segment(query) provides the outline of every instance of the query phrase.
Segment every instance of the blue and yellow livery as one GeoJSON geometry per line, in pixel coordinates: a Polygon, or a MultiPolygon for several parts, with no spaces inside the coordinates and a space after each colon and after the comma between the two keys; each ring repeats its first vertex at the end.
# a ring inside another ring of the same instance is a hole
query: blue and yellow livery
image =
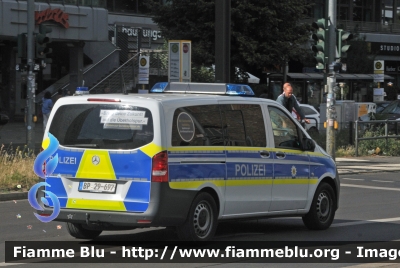
{"type": "MultiPolygon", "coordinates": [[[[308,135],[283,107],[273,101],[245,96],[235,97],[217,94],[224,88],[237,91],[239,87],[223,84],[170,83],[161,87],[169,89],[164,93],[144,94],[119,95],[115,94],[74,96],[59,99],[53,109],[45,133],[45,138],[49,133],[56,138],[59,144],[53,154],[58,157],[54,170],[46,179],[48,190],[56,195],[60,204],[60,212],[56,220],[66,222],[69,233],[76,238],[94,238],[103,231],[156,226],[174,226],[181,239],[201,241],[212,239],[218,221],[245,218],[284,216],[300,216],[309,229],[327,229],[332,222],[338,206],[340,183],[334,161],[308,135]],[[203,89],[206,94],[200,94],[203,89]]],[[[52,199],[47,197],[48,205],[43,214],[50,214],[52,210],[52,199]]],[[[48,164],[49,160],[40,160],[48,164]]]]}

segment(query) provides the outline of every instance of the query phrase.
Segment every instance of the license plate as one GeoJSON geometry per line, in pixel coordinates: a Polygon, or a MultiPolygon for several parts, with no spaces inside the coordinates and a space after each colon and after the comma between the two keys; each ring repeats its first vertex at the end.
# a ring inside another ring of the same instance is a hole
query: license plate
{"type": "Polygon", "coordinates": [[[108,193],[115,193],[116,189],[116,183],[95,182],[81,182],[80,181],[78,190],[84,192],[89,192],[108,193]]]}

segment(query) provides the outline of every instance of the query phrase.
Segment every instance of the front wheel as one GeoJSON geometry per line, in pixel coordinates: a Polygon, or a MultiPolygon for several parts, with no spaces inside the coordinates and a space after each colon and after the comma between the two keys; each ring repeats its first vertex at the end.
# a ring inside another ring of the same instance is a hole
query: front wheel
{"type": "Polygon", "coordinates": [[[217,216],[218,218],[216,202],[213,197],[209,193],[202,192],[196,196],[192,203],[188,216],[185,222],[182,226],[177,226],[177,232],[180,239],[186,241],[206,241],[210,240],[214,236],[217,226],[217,216]]]}
{"type": "Polygon", "coordinates": [[[308,229],[315,230],[324,230],[330,227],[335,215],[336,199],[332,188],[329,184],[322,182],[318,187],[315,193],[309,212],[303,216],[303,222],[308,229]]]}
{"type": "Polygon", "coordinates": [[[83,239],[93,239],[99,236],[102,232],[102,230],[92,230],[84,228],[85,227],[81,224],[67,222],[67,230],[70,235],[76,238],[83,239]]]}

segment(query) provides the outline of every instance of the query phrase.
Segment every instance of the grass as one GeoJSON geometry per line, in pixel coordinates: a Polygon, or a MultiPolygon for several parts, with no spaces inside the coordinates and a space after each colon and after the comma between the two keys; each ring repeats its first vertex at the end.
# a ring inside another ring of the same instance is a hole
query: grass
{"type": "Polygon", "coordinates": [[[0,148],[0,192],[21,191],[28,191],[32,185],[33,185],[39,181],[33,170],[33,166],[35,158],[36,157],[31,150],[29,150],[26,145],[22,148],[18,147],[14,148],[12,144],[7,146],[3,145],[0,148]]]}

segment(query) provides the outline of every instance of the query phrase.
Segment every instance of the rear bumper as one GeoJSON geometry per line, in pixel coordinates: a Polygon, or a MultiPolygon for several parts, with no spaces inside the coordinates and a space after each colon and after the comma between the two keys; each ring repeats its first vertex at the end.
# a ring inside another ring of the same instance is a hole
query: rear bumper
{"type": "MultiPolygon", "coordinates": [[[[144,213],[122,212],[76,209],[68,209],[62,208],[58,216],[54,221],[76,223],[94,225],[103,229],[147,227],[166,226],[178,226],[183,224],[187,217],[192,202],[198,191],[180,190],[175,190],[170,188],[168,183],[151,183],[150,201],[148,209],[144,213]]],[[[38,211],[39,214],[52,214],[52,208],[47,208],[43,211],[38,211]]]]}

